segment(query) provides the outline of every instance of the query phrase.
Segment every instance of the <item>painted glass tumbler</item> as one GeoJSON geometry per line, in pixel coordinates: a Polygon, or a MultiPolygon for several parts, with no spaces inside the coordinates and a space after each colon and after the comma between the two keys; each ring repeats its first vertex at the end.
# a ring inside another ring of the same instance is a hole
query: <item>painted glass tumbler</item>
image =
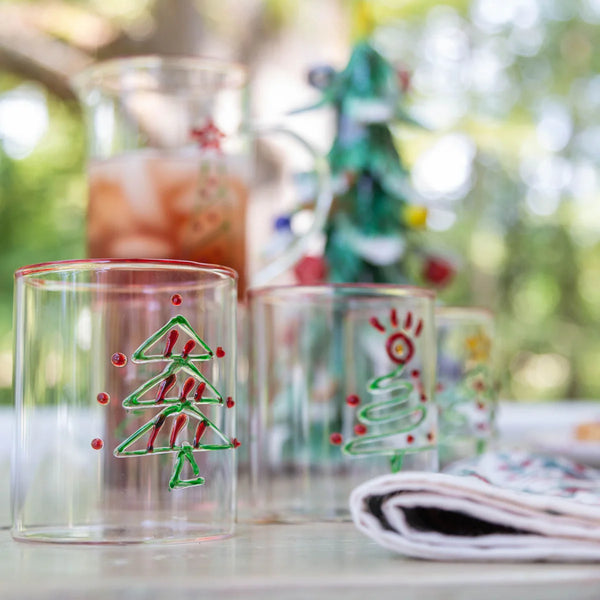
{"type": "Polygon", "coordinates": [[[250,292],[250,511],[254,518],[290,521],[348,518],[348,495],[354,486],[372,476],[408,469],[433,470],[437,468],[436,412],[433,400],[435,373],[435,333],[433,321],[433,294],[423,289],[388,285],[357,285],[265,287],[250,292]]]}
{"type": "Polygon", "coordinates": [[[19,540],[92,543],[114,543],[203,540],[230,535],[233,531],[235,492],[235,450],[239,444],[234,431],[236,273],[227,268],[181,261],[97,260],[34,265],[17,270],[15,289],[15,392],[17,431],[12,480],[13,536],[19,540]]]}

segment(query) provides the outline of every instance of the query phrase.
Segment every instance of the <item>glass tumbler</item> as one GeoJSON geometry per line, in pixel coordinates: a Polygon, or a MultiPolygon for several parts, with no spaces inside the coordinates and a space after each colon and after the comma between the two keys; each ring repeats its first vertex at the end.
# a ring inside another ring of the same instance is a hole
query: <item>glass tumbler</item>
{"type": "Polygon", "coordinates": [[[236,273],[228,268],[181,261],[153,260],[98,260],[60,262],[23,267],[15,273],[15,392],[17,432],[12,475],[13,537],[18,540],[93,543],[113,543],[202,540],[227,536],[233,532],[236,476],[234,454],[239,442],[234,436],[236,330],[236,273]]]}
{"type": "Polygon", "coordinates": [[[493,436],[494,419],[497,399],[492,366],[492,346],[494,334],[494,316],[488,309],[473,307],[437,307],[436,312],[437,342],[437,377],[436,400],[438,404],[440,436],[439,443],[440,462],[443,466],[454,460],[476,456],[486,450],[493,436]]]}
{"type": "Polygon", "coordinates": [[[251,290],[249,296],[250,321],[249,476],[248,503],[240,507],[241,515],[257,520],[299,521],[306,520],[332,520],[349,518],[348,497],[354,486],[373,476],[408,469],[437,470],[436,410],[433,401],[435,370],[435,333],[433,319],[434,294],[424,289],[387,285],[339,285],[274,287],[251,290]]]}

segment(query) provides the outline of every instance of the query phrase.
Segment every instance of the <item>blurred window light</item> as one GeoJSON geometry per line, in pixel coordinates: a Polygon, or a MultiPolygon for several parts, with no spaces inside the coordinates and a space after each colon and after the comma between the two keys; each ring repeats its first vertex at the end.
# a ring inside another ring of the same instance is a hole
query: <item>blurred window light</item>
{"type": "Polygon", "coordinates": [[[520,167],[520,173],[523,180],[529,187],[538,192],[550,195],[557,194],[570,185],[573,174],[573,169],[570,161],[561,156],[553,155],[546,156],[532,155],[522,160],[520,167]]]}
{"type": "Polygon", "coordinates": [[[514,53],[521,56],[532,57],[538,54],[544,41],[544,31],[539,27],[530,27],[532,28],[525,29],[515,28],[511,33],[509,37],[509,46],[514,53]]]}
{"type": "Polygon", "coordinates": [[[537,0],[478,0],[473,4],[472,13],[472,17],[475,23],[482,29],[489,32],[499,32],[503,27],[514,25],[523,28],[529,28],[535,25],[540,19],[540,8],[537,0]]]}
{"type": "Polygon", "coordinates": [[[557,152],[565,148],[571,138],[573,130],[573,124],[570,112],[564,104],[553,102],[547,102],[541,109],[536,129],[538,139],[543,148],[553,152],[557,152]]]}
{"type": "Polygon", "coordinates": [[[431,199],[451,201],[461,198],[467,193],[471,186],[472,165],[475,154],[475,146],[471,138],[463,134],[453,133],[442,137],[430,148],[419,156],[411,173],[412,183],[417,192],[426,198],[431,199]]]}
{"type": "Polygon", "coordinates": [[[500,232],[488,228],[475,231],[471,239],[470,255],[472,262],[485,272],[495,273],[502,264],[506,257],[507,251],[503,236],[500,232]]]}
{"type": "Polygon", "coordinates": [[[433,96],[428,98],[424,98],[411,110],[411,114],[421,123],[425,124],[429,128],[433,130],[443,130],[448,129],[457,124],[466,113],[468,108],[468,104],[462,95],[447,95],[445,96],[433,96]]]}
{"type": "Polygon", "coordinates": [[[581,4],[580,13],[581,17],[586,21],[592,23],[600,23],[600,0],[584,0],[581,4]]]}
{"type": "Polygon", "coordinates": [[[531,190],[526,194],[526,208],[532,213],[538,216],[550,216],[554,214],[560,205],[560,196],[556,193],[549,192],[541,193],[531,190]]]}
{"type": "Polygon", "coordinates": [[[573,175],[569,187],[570,192],[574,200],[579,204],[597,204],[598,195],[600,190],[600,183],[596,165],[590,161],[578,161],[573,167],[573,175]]]}
{"type": "Polygon", "coordinates": [[[560,21],[567,21],[576,15],[578,7],[576,2],[561,0],[545,0],[540,3],[540,9],[542,16],[549,20],[560,21]]]}
{"type": "Polygon", "coordinates": [[[593,160],[598,161],[600,160],[600,125],[591,126],[584,129],[576,136],[574,145],[581,154],[593,160]]]}
{"type": "Polygon", "coordinates": [[[449,230],[454,224],[457,217],[454,211],[440,208],[429,208],[427,215],[427,228],[432,231],[440,232],[449,230]]]}
{"type": "Polygon", "coordinates": [[[515,374],[515,378],[522,383],[541,392],[550,391],[556,388],[560,388],[567,384],[571,373],[571,366],[568,360],[564,356],[554,353],[546,354],[528,354],[515,374]]]}
{"type": "Polygon", "coordinates": [[[7,155],[15,159],[22,159],[28,156],[33,150],[47,130],[48,126],[48,113],[45,95],[40,89],[29,84],[23,84],[5,93],[0,96],[0,140],[7,155]]]}
{"type": "Polygon", "coordinates": [[[496,54],[494,47],[488,46],[484,46],[473,51],[473,55],[469,64],[470,86],[473,90],[479,93],[484,94],[501,91],[505,89],[510,85],[505,70],[509,63],[506,59],[496,54]]]}

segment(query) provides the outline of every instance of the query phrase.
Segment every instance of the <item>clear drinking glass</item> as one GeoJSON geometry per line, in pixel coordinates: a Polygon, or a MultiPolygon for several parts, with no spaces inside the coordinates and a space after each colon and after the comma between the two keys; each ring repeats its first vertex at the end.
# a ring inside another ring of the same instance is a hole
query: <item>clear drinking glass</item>
{"type": "Polygon", "coordinates": [[[197,58],[139,56],[101,62],[76,76],[73,82],[87,117],[89,145],[88,255],[92,257],[181,259],[227,265],[238,271],[240,297],[244,296],[247,279],[246,212],[252,181],[253,141],[256,135],[283,133],[293,137],[314,159],[317,183],[314,219],[310,231],[295,240],[270,263],[252,277],[254,285],[261,285],[299,260],[314,231],[322,229],[331,201],[327,164],[302,138],[280,127],[260,128],[251,123],[248,114],[247,74],[243,67],[233,63],[197,58]]]}
{"type": "Polygon", "coordinates": [[[181,261],[137,260],[100,260],[49,263],[20,268],[15,275],[15,391],[17,431],[12,477],[13,536],[20,540],[93,543],[116,542],[190,541],[228,536],[233,532],[236,477],[234,451],[239,444],[234,433],[236,331],[236,273],[228,268],[181,261]]]}
{"type": "Polygon", "coordinates": [[[250,326],[250,438],[249,491],[242,501],[241,514],[256,519],[292,521],[342,519],[348,517],[348,497],[354,486],[372,476],[408,469],[437,470],[436,410],[433,401],[435,374],[435,332],[433,318],[434,293],[422,289],[389,285],[343,285],[273,287],[249,290],[250,326]]]}
{"type": "Polygon", "coordinates": [[[475,456],[484,452],[492,439],[497,397],[492,365],[492,347],[494,336],[494,318],[492,312],[484,308],[470,307],[438,307],[435,314],[437,331],[437,377],[436,398],[439,408],[439,423],[440,435],[439,444],[440,462],[443,466],[454,460],[475,456]]]}

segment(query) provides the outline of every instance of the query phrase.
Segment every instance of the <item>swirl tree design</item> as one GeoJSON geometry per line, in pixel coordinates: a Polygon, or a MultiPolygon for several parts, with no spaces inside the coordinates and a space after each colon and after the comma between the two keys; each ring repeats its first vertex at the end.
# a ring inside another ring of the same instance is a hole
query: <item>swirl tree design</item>
{"type": "MultiPolygon", "coordinates": [[[[158,374],[139,387],[121,402],[126,410],[161,408],[160,412],[131,435],[114,450],[115,457],[128,457],[154,454],[175,453],[177,457],[172,476],[169,482],[170,489],[200,485],[205,482],[194,457],[195,452],[237,448],[240,444],[236,438],[230,439],[199,409],[200,405],[225,405],[230,409],[235,404],[230,396],[225,403],[220,394],[193,362],[213,360],[215,354],[197,334],[183,316],[179,315],[173,318],[144,342],[132,355],[132,361],[136,363],[167,361],[167,366],[158,374]],[[172,353],[181,331],[190,337],[179,354],[172,353]],[[150,354],[151,349],[161,338],[166,338],[163,354],[150,354]],[[192,440],[178,440],[185,435],[189,423],[197,422],[192,440]],[[178,395],[169,396],[170,391],[177,388],[177,373],[188,375],[181,383],[178,395]],[[187,462],[190,466],[194,475],[189,479],[182,479],[182,471],[187,462]],[[170,434],[159,436],[170,420],[170,434]],[[212,440],[206,441],[208,431],[213,431],[212,440]],[[147,435],[145,446],[137,443],[147,435]],[[148,398],[148,392],[156,390],[155,396],[148,398]]],[[[224,351],[219,346],[216,353],[217,358],[224,356],[224,351]]]]}
{"type": "MultiPolygon", "coordinates": [[[[344,453],[352,457],[374,455],[386,455],[390,457],[391,472],[401,471],[405,455],[434,449],[434,433],[427,430],[428,399],[422,388],[419,370],[413,370],[410,375],[412,382],[405,377],[405,369],[415,354],[415,339],[421,335],[423,327],[423,320],[415,320],[411,311],[407,312],[401,323],[395,309],[391,309],[390,316],[391,334],[376,316],[370,319],[371,326],[381,333],[386,335],[385,347],[388,356],[397,367],[387,374],[371,379],[367,385],[367,393],[374,398],[371,403],[357,409],[354,430],[356,436],[348,440],[342,447],[344,453]]],[[[361,403],[359,397],[353,395],[346,400],[349,405],[358,407],[361,403]]]]}

